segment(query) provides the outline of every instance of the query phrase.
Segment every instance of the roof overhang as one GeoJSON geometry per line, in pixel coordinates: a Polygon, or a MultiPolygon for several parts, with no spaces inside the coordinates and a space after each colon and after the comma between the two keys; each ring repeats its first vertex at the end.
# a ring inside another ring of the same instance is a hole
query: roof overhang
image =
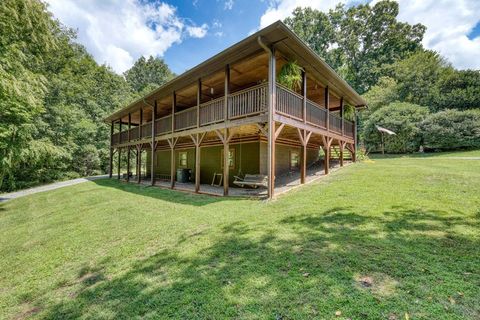
{"type": "Polygon", "coordinates": [[[329,86],[329,90],[338,96],[343,97],[347,104],[357,107],[362,107],[367,105],[366,101],[319,56],[281,21],[278,21],[260,30],[180,75],[125,107],[105,118],[105,122],[115,121],[142,107],[149,107],[154,104],[154,100],[163,98],[189,85],[198,79],[206,76],[224,68],[226,64],[231,64],[262,50],[257,38],[261,37],[263,42],[269,46],[273,46],[288,58],[294,59],[309,73],[324,84],[329,86]]]}

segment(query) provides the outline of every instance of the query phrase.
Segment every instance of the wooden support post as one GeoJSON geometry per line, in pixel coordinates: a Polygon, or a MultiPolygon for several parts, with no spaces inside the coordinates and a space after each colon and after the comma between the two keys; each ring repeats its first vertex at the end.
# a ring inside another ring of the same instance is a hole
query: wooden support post
{"type": "Polygon", "coordinates": [[[174,90],[172,100],[172,112],[171,121],[172,119],[171,126],[171,132],[174,133],[175,129],[175,121],[176,103],[176,93],[174,90]]]}
{"type": "Polygon", "coordinates": [[[297,129],[302,147],[301,158],[301,167],[300,165],[301,173],[301,184],[304,184],[306,180],[306,172],[307,152],[307,146],[312,133],[311,131],[304,130],[297,128],[297,129]]]}
{"type": "Polygon", "coordinates": [[[111,124],[110,133],[110,155],[109,172],[109,178],[112,178],[113,172],[113,141],[114,127],[114,123],[112,120],[111,124]]]}
{"type": "Polygon", "coordinates": [[[341,125],[341,133],[343,137],[344,135],[344,127],[345,129],[344,120],[344,100],[342,96],[340,99],[340,109],[341,125]]]}
{"type": "Polygon", "coordinates": [[[227,64],[225,67],[224,87],[224,120],[227,121],[228,117],[228,98],[230,87],[230,66],[227,64]]]}
{"type": "Polygon", "coordinates": [[[131,138],[131,131],[130,133],[131,127],[131,113],[128,113],[128,142],[130,142],[131,138]]]}
{"type": "Polygon", "coordinates": [[[330,152],[331,144],[333,140],[333,138],[327,137],[322,136],[323,142],[323,147],[325,155],[324,156],[324,169],[325,175],[328,175],[329,173],[330,159],[330,152]]]}
{"type": "MultiPolygon", "coordinates": [[[[118,148],[118,175],[117,179],[120,179],[121,171],[121,148],[118,148]]],[[[119,142],[121,141],[122,131],[122,121],[120,118],[119,127],[119,142]]]]}
{"type": "Polygon", "coordinates": [[[340,153],[340,167],[343,167],[344,163],[344,156],[345,142],[341,141],[339,141],[340,153]]]}
{"type": "Polygon", "coordinates": [[[126,179],[128,183],[130,180],[130,152],[131,154],[130,146],[128,146],[127,149],[127,177],[126,179]]]}
{"type": "Polygon", "coordinates": [[[330,129],[330,113],[329,108],[330,110],[329,103],[330,99],[329,98],[329,88],[330,87],[326,86],[325,91],[325,106],[327,113],[326,126],[327,131],[331,130],[330,129]]]}
{"type": "Polygon", "coordinates": [[[140,141],[142,138],[142,132],[143,116],[143,109],[140,109],[139,127],[139,133],[138,135],[140,141]]]}
{"type": "Polygon", "coordinates": [[[137,145],[137,181],[139,185],[141,182],[141,170],[142,168],[141,163],[142,159],[141,161],[142,144],[138,144],[140,145],[137,145]]]}
{"type": "Polygon", "coordinates": [[[202,86],[201,78],[198,79],[197,88],[197,103],[196,110],[197,114],[196,121],[197,129],[200,125],[200,106],[201,102],[202,86]]]}
{"type": "Polygon", "coordinates": [[[275,113],[276,95],[276,66],[275,47],[270,48],[269,61],[268,86],[268,156],[267,160],[268,180],[268,198],[272,199],[274,195],[275,171],[275,123],[273,117],[275,113]]]}
{"type": "Polygon", "coordinates": [[[151,144],[151,184],[153,187],[155,184],[155,169],[156,149],[156,143],[155,139],[156,133],[156,126],[155,122],[156,120],[157,106],[157,102],[155,99],[154,104],[154,105],[152,109],[152,120],[151,135],[152,139],[151,144]]]}
{"type": "Polygon", "coordinates": [[[192,135],[190,135],[191,138],[195,146],[195,192],[198,193],[200,189],[200,165],[201,151],[200,146],[206,133],[200,134],[196,133],[198,134],[192,135]]]}
{"type": "Polygon", "coordinates": [[[354,127],[354,139],[352,155],[352,162],[356,162],[357,148],[358,141],[357,128],[358,118],[357,114],[356,109],[355,109],[353,125],[354,127]]]}
{"type": "Polygon", "coordinates": [[[303,122],[306,123],[306,119],[307,107],[306,109],[307,101],[307,80],[306,71],[303,71],[302,74],[302,85],[303,103],[303,122]]]}
{"type": "Polygon", "coordinates": [[[228,142],[229,129],[225,129],[224,149],[223,174],[223,194],[224,196],[228,196],[229,190],[229,140],[228,142]]]}
{"type": "Polygon", "coordinates": [[[170,147],[171,153],[171,168],[170,172],[171,176],[171,189],[174,189],[175,185],[175,171],[176,167],[175,150],[175,146],[178,140],[178,138],[168,138],[167,141],[170,147]]]}

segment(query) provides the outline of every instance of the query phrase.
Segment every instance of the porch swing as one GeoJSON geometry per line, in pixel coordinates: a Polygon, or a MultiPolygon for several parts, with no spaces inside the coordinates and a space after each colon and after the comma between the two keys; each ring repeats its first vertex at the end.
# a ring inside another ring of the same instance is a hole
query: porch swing
{"type": "Polygon", "coordinates": [[[269,178],[265,175],[255,174],[245,174],[243,178],[241,176],[243,175],[242,168],[242,144],[240,144],[239,153],[239,169],[237,175],[234,176],[235,180],[232,182],[236,185],[243,188],[247,186],[255,189],[261,186],[263,187],[267,187],[268,179],[269,178]]]}

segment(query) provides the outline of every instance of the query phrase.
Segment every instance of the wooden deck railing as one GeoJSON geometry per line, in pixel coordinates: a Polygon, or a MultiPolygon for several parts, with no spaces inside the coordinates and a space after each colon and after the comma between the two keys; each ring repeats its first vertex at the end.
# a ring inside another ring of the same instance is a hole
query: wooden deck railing
{"type": "Polygon", "coordinates": [[[350,121],[346,120],[344,120],[344,131],[345,135],[351,138],[354,138],[354,129],[355,131],[354,123],[350,121]]]}
{"type": "Polygon", "coordinates": [[[339,117],[331,113],[330,114],[330,120],[329,118],[330,124],[330,130],[335,132],[338,133],[342,133],[342,118],[339,117]]]}
{"type": "MultiPolygon", "coordinates": [[[[228,106],[227,110],[228,114],[225,117],[225,98],[221,97],[211,101],[204,103],[199,106],[200,115],[197,119],[197,107],[192,107],[175,113],[175,131],[179,131],[201,126],[222,122],[228,119],[233,119],[258,114],[267,111],[268,99],[268,91],[267,84],[260,84],[234,93],[228,96],[228,106]]],[[[309,124],[326,129],[328,116],[330,130],[338,134],[342,134],[342,121],[343,123],[343,134],[353,139],[355,127],[353,123],[339,117],[332,113],[328,114],[325,108],[307,99],[306,102],[306,108],[305,121],[309,124]]],[[[276,112],[302,122],[304,118],[303,111],[303,96],[287,88],[277,84],[276,99],[276,112]]],[[[152,132],[152,126],[150,121],[138,127],[134,127],[130,129],[130,141],[134,141],[139,139],[141,130],[141,138],[151,138],[152,132]]],[[[155,127],[156,135],[162,135],[172,132],[172,116],[168,115],[155,121],[155,127]]],[[[112,135],[112,140],[113,144],[125,143],[129,141],[129,131],[125,130],[120,133],[116,133],[112,135]]]]}
{"type": "Polygon", "coordinates": [[[172,127],[171,124],[171,115],[164,117],[157,119],[155,124],[156,128],[156,133],[157,135],[171,132],[172,127]]]}
{"type": "Polygon", "coordinates": [[[303,97],[295,92],[284,87],[278,84],[277,83],[276,98],[276,112],[282,114],[295,118],[298,120],[303,120],[303,97]]]}
{"type": "Polygon", "coordinates": [[[200,105],[200,125],[204,125],[211,124],[219,122],[224,121],[224,97],[222,97],[217,99],[204,103],[200,105]]]}
{"type": "Polygon", "coordinates": [[[194,107],[175,113],[175,129],[176,131],[183,130],[195,127],[197,126],[197,109],[194,107]]]}
{"type": "Polygon", "coordinates": [[[240,117],[248,116],[267,111],[267,84],[261,84],[234,93],[229,95],[228,102],[228,118],[232,119],[240,117]]]}
{"type": "Polygon", "coordinates": [[[327,110],[307,99],[306,112],[306,121],[311,124],[324,128],[328,127],[327,126],[327,110]]]}

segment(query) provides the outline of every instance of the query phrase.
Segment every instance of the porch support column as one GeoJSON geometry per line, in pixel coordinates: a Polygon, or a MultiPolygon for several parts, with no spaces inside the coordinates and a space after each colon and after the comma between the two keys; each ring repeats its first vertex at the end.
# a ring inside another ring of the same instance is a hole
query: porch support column
{"type": "Polygon", "coordinates": [[[154,104],[154,105],[152,109],[152,116],[151,137],[152,138],[151,145],[151,185],[154,186],[155,184],[155,168],[156,150],[157,142],[155,141],[156,131],[156,125],[155,121],[156,121],[157,106],[157,102],[155,99],[154,104]]]}
{"type": "Polygon", "coordinates": [[[343,167],[344,163],[344,151],[346,142],[340,141],[339,140],[340,152],[340,167],[343,167]]]}
{"type": "Polygon", "coordinates": [[[142,132],[143,116],[143,109],[140,109],[139,128],[138,126],[139,133],[138,136],[140,141],[142,138],[142,132]]]}
{"type": "Polygon", "coordinates": [[[227,121],[228,117],[228,96],[230,88],[230,65],[227,64],[225,67],[224,87],[224,120],[227,121]]]}
{"type": "Polygon", "coordinates": [[[171,153],[171,168],[170,172],[171,176],[171,189],[174,189],[175,185],[175,169],[176,165],[175,158],[175,146],[178,140],[178,138],[168,138],[167,141],[170,147],[171,153]]]}
{"type": "Polygon", "coordinates": [[[325,91],[325,106],[327,113],[326,126],[327,131],[330,131],[330,113],[329,100],[330,102],[329,95],[329,88],[330,87],[326,86],[325,91]]]}
{"type": "MultiPolygon", "coordinates": [[[[120,179],[121,169],[121,149],[119,146],[118,151],[118,175],[117,179],[120,179]]],[[[119,141],[121,141],[122,135],[122,121],[120,118],[119,127],[119,141]]]]}
{"type": "MultiPolygon", "coordinates": [[[[127,177],[126,179],[128,183],[130,180],[130,175],[131,157],[131,149],[130,144],[127,148],[127,177]]],[[[131,138],[131,113],[129,113],[128,116],[128,142],[130,142],[131,138]]]]}
{"type": "Polygon", "coordinates": [[[224,192],[223,193],[224,196],[228,196],[229,188],[229,143],[231,139],[232,135],[232,131],[230,129],[226,128],[225,127],[223,135],[220,131],[221,130],[216,130],[217,135],[221,141],[223,145],[224,148],[223,153],[223,185],[224,192]]]}
{"type": "Polygon", "coordinates": [[[142,144],[138,144],[140,145],[137,145],[137,183],[140,184],[141,182],[141,160],[142,144]]]}
{"type": "Polygon", "coordinates": [[[356,109],[355,108],[354,115],[353,125],[354,127],[354,139],[352,155],[352,161],[355,162],[356,162],[356,157],[357,151],[356,153],[358,140],[357,129],[358,117],[356,109]]]}
{"type": "Polygon", "coordinates": [[[199,78],[197,84],[197,104],[196,109],[197,117],[196,121],[197,129],[200,125],[200,106],[201,102],[202,86],[201,78],[199,78]]]}
{"type": "Polygon", "coordinates": [[[276,101],[276,64],[275,49],[273,46],[270,48],[269,59],[268,88],[268,156],[267,160],[268,180],[268,199],[272,199],[274,195],[275,171],[275,123],[273,117],[275,113],[276,101]]]}
{"type": "Polygon", "coordinates": [[[190,135],[190,136],[195,146],[195,192],[198,193],[200,189],[200,165],[201,151],[200,147],[204,137],[206,133],[198,134],[199,133],[192,135],[190,135]]]}
{"type": "Polygon", "coordinates": [[[307,107],[306,109],[307,101],[307,80],[306,71],[303,71],[302,74],[302,85],[303,103],[303,122],[306,123],[306,119],[307,107]]]}
{"type": "Polygon", "coordinates": [[[323,142],[323,147],[325,156],[324,157],[324,167],[325,175],[327,175],[329,174],[330,156],[330,149],[333,138],[322,136],[323,142]]]}
{"type": "Polygon", "coordinates": [[[109,171],[109,178],[112,178],[113,172],[113,141],[114,127],[114,123],[112,120],[110,130],[110,154],[109,171]]]}
{"type": "Polygon", "coordinates": [[[341,125],[341,135],[344,136],[344,127],[345,129],[344,120],[344,100],[342,96],[340,99],[340,109],[341,125]]]}
{"type": "Polygon", "coordinates": [[[300,167],[301,171],[301,184],[304,184],[306,180],[306,176],[307,148],[308,143],[312,133],[311,131],[304,130],[297,128],[297,129],[302,147],[301,158],[301,163],[300,167]]]}

